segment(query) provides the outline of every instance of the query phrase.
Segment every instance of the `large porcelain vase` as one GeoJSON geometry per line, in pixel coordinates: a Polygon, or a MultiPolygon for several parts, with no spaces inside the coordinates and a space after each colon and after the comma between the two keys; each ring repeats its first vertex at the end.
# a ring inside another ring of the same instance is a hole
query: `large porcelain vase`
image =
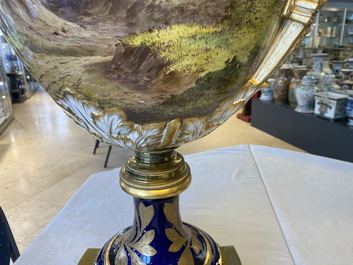
{"type": "Polygon", "coordinates": [[[276,103],[286,104],[288,102],[289,90],[290,83],[292,70],[292,66],[285,64],[287,65],[283,65],[279,71],[278,76],[276,79],[276,82],[273,89],[273,97],[276,103]]]}
{"type": "Polygon", "coordinates": [[[324,78],[325,74],[332,74],[332,71],[329,65],[329,54],[321,53],[314,53],[316,54],[312,54],[313,60],[312,70],[312,74],[316,76],[316,78],[320,80],[320,81],[324,78]]]}
{"type": "Polygon", "coordinates": [[[307,74],[307,75],[303,77],[302,81],[300,86],[297,87],[295,91],[295,95],[297,100],[297,106],[295,109],[295,111],[303,113],[312,113],[314,112],[315,100],[315,93],[318,89],[316,85],[317,81],[316,77],[315,76],[311,74],[307,74]]]}
{"type": "Polygon", "coordinates": [[[178,195],[187,188],[191,181],[190,169],[181,156],[174,151],[179,145],[195,140],[212,132],[243,106],[259,88],[262,83],[277,69],[310,29],[312,19],[324,1],[318,0],[97,0],[0,0],[0,25],[7,39],[35,77],[73,120],[97,138],[107,143],[133,149],[135,153],[121,170],[120,177],[121,187],[135,198],[135,219],[133,225],[114,236],[103,248],[95,263],[100,265],[151,264],[169,265],[222,264],[222,256],[218,246],[212,238],[201,230],[191,225],[183,224],[179,214],[178,195]]]}
{"type": "Polygon", "coordinates": [[[294,76],[291,81],[290,83],[288,96],[288,100],[291,107],[295,108],[297,105],[296,93],[295,92],[296,88],[301,85],[302,78],[303,78],[308,70],[307,66],[297,65],[299,66],[294,66],[293,70],[294,76]]]}

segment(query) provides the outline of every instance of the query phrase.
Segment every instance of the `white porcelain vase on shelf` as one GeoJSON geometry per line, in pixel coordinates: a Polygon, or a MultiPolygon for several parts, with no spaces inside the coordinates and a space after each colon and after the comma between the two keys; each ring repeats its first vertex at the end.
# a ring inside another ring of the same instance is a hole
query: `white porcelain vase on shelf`
{"type": "Polygon", "coordinates": [[[346,64],[348,68],[353,69],[353,58],[349,58],[348,60],[347,58],[346,64]]]}
{"type": "Polygon", "coordinates": [[[264,83],[261,87],[262,88],[261,93],[260,100],[263,101],[272,101],[273,99],[273,86],[276,80],[274,79],[269,79],[268,82],[264,83]]]}
{"type": "Polygon", "coordinates": [[[300,86],[296,88],[295,93],[297,101],[297,106],[294,110],[301,113],[313,113],[314,111],[315,102],[315,98],[314,94],[318,89],[316,84],[317,80],[314,75],[310,74],[306,74],[303,78],[300,86]]]}
{"type": "Polygon", "coordinates": [[[345,62],[346,61],[334,60],[332,61],[331,62],[331,66],[332,70],[335,75],[339,75],[341,71],[344,68],[345,62]]]}
{"type": "Polygon", "coordinates": [[[331,62],[331,68],[333,72],[333,73],[338,81],[342,81],[343,79],[343,75],[341,71],[341,70],[345,68],[345,66],[346,62],[342,60],[334,60],[332,61],[331,62]]]}
{"type": "Polygon", "coordinates": [[[324,53],[314,53],[316,54],[312,54],[313,63],[312,68],[312,74],[316,76],[319,80],[322,80],[326,73],[327,74],[332,74],[332,71],[329,64],[329,55],[324,53]]]}
{"type": "Polygon", "coordinates": [[[308,70],[308,67],[305,65],[295,65],[293,68],[293,75],[294,75],[290,83],[289,90],[288,99],[290,106],[294,108],[297,106],[297,102],[295,94],[295,89],[299,86],[301,85],[302,78],[304,77],[308,70]]]}
{"type": "Polygon", "coordinates": [[[341,83],[341,89],[346,90],[352,90],[353,88],[353,69],[342,69],[341,71],[344,77],[343,76],[343,81],[341,83]]]}
{"type": "Polygon", "coordinates": [[[278,74],[278,76],[275,83],[273,87],[273,97],[274,101],[281,104],[285,104],[288,102],[288,98],[289,88],[291,78],[291,74],[293,67],[293,66],[289,64],[285,64],[279,69],[278,74]]]}
{"type": "Polygon", "coordinates": [[[319,86],[319,91],[322,92],[335,92],[341,90],[341,87],[338,85],[336,77],[334,74],[326,74],[323,79],[320,85],[319,86]]]}

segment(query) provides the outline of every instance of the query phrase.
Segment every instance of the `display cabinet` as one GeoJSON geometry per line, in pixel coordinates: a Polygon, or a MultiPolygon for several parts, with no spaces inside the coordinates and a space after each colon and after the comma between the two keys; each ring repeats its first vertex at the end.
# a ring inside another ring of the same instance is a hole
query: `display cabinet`
{"type": "MultiPolygon", "coordinates": [[[[0,135],[3,131],[11,121],[13,119],[12,106],[11,98],[8,86],[6,82],[0,81],[0,135]]],[[[1,78],[4,78],[3,72],[2,72],[0,67],[1,74],[1,78]]]]}
{"type": "Polygon", "coordinates": [[[353,46],[353,9],[349,10],[346,10],[346,12],[345,16],[346,16],[344,28],[343,34],[342,43],[344,46],[353,46]]]}
{"type": "Polygon", "coordinates": [[[341,46],[342,25],[344,18],[344,10],[335,8],[327,8],[322,10],[318,16],[318,26],[317,35],[318,41],[319,46],[326,47],[336,47],[341,46]]]}
{"type": "Polygon", "coordinates": [[[7,81],[9,88],[11,94],[13,99],[22,98],[28,98],[32,95],[36,88],[36,86],[31,82],[31,78],[29,74],[24,65],[4,38],[0,38],[0,55],[2,63],[4,74],[5,72],[5,82],[7,81]]]}
{"type": "Polygon", "coordinates": [[[351,46],[353,49],[353,8],[346,8],[329,6],[322,9],[315,18],[315,22],[312,26],[312,30],[307,36],[304,42],[305,48],[336,48],[344,46],[351,46]]]}

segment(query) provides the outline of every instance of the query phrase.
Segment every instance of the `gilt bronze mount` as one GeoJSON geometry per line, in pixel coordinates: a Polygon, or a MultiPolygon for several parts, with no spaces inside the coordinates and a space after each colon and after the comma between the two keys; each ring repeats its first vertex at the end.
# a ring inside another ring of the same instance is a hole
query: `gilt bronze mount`
{"type": "Polygon", "coordinates": [[[182,156],[173,150],[164,150],[166,151],[146,152],[136,152],[134,156],[129,159],[125,166],[121,169],[120,178],[120,182],[122,189],[132,196],[135,197],[147,199],[158,199],[167,198],[179,195],[182,192],[187,189],[191,182],[190,168],[185,162],[182,156]]]}

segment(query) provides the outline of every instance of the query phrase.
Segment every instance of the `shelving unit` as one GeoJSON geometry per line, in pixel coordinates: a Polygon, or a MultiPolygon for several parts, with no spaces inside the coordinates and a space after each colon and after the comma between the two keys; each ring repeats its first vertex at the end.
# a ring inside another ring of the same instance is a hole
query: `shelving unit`
{"type": "Polygon", "coordinates": [[[3,132],[13,119],[13,116],[11,99],[9,90],[5,83],[1,82],[0,83],[0,134],[3,132]]]}
{"type": "Polygon", "coordinates": [[[28,74],[24,65],[15,53],[11,47],[2,36],[0,31],[0,59],[2,66],[2,70],[5,74],[5,79],[9,83],[10,93],[12,94],[12,98],[21,101],[25,100],[31,97],[36,89],[36,88],[30,81],[30,75],[28,74]]]}
{"type": "Polygon", "coordinates": [[[351,4],[340,5],[338,1],[329,1],[326,7],[323,8],[318,14],[312,26],[312,30],[308,35],[306,39],[305,44],[306,48],[324,48],[351,47],[353,48],[353,3],[351,4]]]}

